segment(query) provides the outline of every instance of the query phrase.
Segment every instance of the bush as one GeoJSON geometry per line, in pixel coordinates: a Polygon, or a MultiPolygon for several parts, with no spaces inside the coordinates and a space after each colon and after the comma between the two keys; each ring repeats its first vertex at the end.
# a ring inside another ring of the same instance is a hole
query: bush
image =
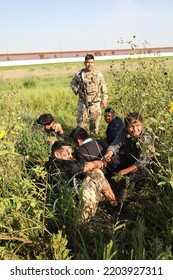
{"type": "Polygon", "coordinates": [[[29,79],[23,82],[23,86],[26,88],[35,88],[36,86],[36,81],[32,79],[29,79]]]}

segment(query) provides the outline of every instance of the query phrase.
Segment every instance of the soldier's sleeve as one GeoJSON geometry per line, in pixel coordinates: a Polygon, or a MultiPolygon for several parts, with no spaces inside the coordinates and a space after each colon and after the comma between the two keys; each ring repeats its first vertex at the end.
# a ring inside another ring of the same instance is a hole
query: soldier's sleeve
{"type": "Polygon", "coordinates": [[[100,86],[100,90],[102,94],[102,101],[103,101],[107,102],[108,98],[108,94],[106,82],[103,74],[100,72],[99,74],[100,86]]]}
{"type": "Polygon", "coordinates": [[[79,85],[80,81],[78,73],[72,78],[70,85],[71,88],[73,92],[77,95],[78,93],[79,85]]]}

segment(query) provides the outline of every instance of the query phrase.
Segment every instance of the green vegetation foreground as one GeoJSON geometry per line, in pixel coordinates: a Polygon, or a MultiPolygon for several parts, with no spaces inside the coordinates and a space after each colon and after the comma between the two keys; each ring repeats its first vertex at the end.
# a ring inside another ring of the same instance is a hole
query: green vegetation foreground
{"type": "MultiPolygon", "coordinates": [[[[0,73],[1,82],[0,87],[0,189],[0,259],[64,259],[96,260],[103,259],[107,260],[120,259],[124,260],[131,259],[172,259],[172,217],[173,155],[172,137],[173,133],[173,74],[170,66],[171,60],[165,61],[160,58],[151,60],[140,59],[133,61],[127,60],[119,62],[97,62],[97,68],[103,72],[107,81],[109,96],[109,105],[123,118],[130,111],[139,111],[144,116],[146,129],[150,132],[153,138],[153,150],[157,171],[150,174],[150,182],[137,192],[129,182],[128,177],[123,179],[123,187],[125,191],[120,201],[120,209],[115,213],[108,213],[106,204],[102,203],[95,217],[85,224],[80,223],[81,204],[76,207],[76,195],[63,180],[59,184],[59,189],[58,193],[48,185],[44,164],[50,154],[50,150],[41,134],[32,134],[31,126],[41,113],[51,113],[62,125],[67,139],[72,129],[76,127],[77,101],[69,86],[71,80],[75,72],[81,68],[81,64],[66,64],[19,67],[3,69],[0,73]]],[[[106,125],[102,117],[100,132],[100,137],[105,140],[106,125]]],[[[117,187],[119,178],[115,176],[113,183],[117,187]]]]}

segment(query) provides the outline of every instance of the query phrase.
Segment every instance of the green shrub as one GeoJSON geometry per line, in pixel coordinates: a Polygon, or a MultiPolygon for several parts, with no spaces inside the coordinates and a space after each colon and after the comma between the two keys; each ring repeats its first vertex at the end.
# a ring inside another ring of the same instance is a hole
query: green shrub
{"type": "Polygon", "coordinates": [[[36,81],[32,79],[29,79],[23,82],[24,89],[25,88],[35,88],[36,86],[36,81]]]}

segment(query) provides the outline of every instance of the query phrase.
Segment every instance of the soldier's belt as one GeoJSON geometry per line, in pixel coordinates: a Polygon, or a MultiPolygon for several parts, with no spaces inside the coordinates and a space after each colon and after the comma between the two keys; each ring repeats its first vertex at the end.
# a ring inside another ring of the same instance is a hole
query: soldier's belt
{"type": "Polygon", "coordinates": [[[94,103],[99,103],[101,101],[94,101],[92,102],[88,102],[89,107],[90,106],[94,103]]]}

